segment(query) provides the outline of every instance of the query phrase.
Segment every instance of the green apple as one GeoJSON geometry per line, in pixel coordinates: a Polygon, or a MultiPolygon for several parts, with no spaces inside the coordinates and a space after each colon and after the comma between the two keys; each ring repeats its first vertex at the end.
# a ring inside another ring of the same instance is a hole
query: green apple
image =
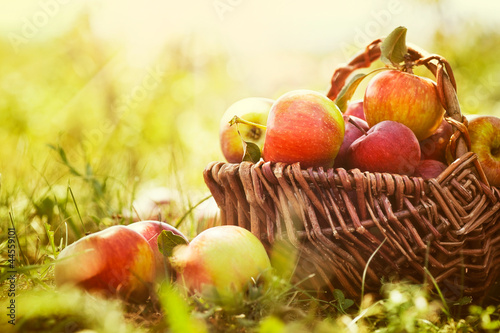
{"type": "Polygon", "coordinates": [[[240,163],[244,155],[244,150],[242,141],[253,142],[262,150],[265,138],[265,130],[256,126],[241,123],[230,126],[230,121],[236,116],[246,121],[265,126],[267,122],[269,111],[274,101],[270,99],[259,97],[249,97],[240,100],[234,103],[226,110],[221,119],[219,129],[219,137],[221,150],[226,160],[231,163],[240,163]]]}

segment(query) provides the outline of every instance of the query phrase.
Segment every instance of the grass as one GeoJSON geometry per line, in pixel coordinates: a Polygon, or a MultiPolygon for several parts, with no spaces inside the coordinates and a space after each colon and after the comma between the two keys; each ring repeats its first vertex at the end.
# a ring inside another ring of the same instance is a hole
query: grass
{"type": "MultiPolygon", "coordinates": [[[[230,307],[186,293],[174,285],[164,284],[156,286],[154,297],[145,304],[136,305],[90,295],[77,290],[61,290],[54,287],[54,263],[64,246],[88,234],[113,225],[130,223],[133,216],[139,214],[132,207],[143,191],[160,186],[171,189],[177,194],[175,202],[162,210],[160,217],[175,225],[191,238],[211,222],[196,217],[209,193],[202,179],[203,168],[211,161],[221,159],[217,138],[218,120],[229,102],[251,95],[256,91],[243,82],[236,82],[228,77],[226,57],[218,51],[208,48],[202,59],[191,54],[190,43],[203,50],[203,40],[192,35],[173,42],[160,54],[151,68],[124,69],[126,62],[118,46],[99,43],[91,38],[87,22],[83,17],[81,22],[59,39],[42,44],[30,43],[15,57],[9,56],[9,43],[0,39],[0,53],[4,65],[0,69],[1,92],[0,109],[2,149],[0,153],[0,282],[2,286],[0,332],[219,332],[497,332],[500,328],[500,311],[498,300],[482,306],[463,304],[449,304],[435,293],[430,293],[420,285],[385,283],[379,299],[368,293],[361,299],[348,299],[340,289],[329,302],[317,298],[288,279],[294,268],[294,260],[277,256],[273,258],[273,271],[268,285],[251,284],[246,294],[238,295],[236,304],[230,307]],[[134,93],[156,65],[161,67],[160,83],[134,98],[134,93]],[[8,251],[13,243],[15,250],[15,298],[9,296],[11,270],[8,251]],[[7,308],[13,298],[16,305],[16,326],[8,324],[7,308]],[[8,238],[8,229],[15,226],[15,239],[8,238]]],[[[475,82],[476,72],[492,70],[490,61],[471,75],[457,67],[456,75],[463,82],[475,82]]],[[[465,67],[471,56],[462,52],[447,58],[465,67]]],[[[467,102],[467,95],[479,98],[473,85],[459,91],[467,102]]],[[[441,46],[450,49],[449,38],[441,41],[441,46]]],[[[499,35],[484,34],[481,38],[490,40],[499,35]]],[[[493,105],[494,99],[490,98],[487,105],[493,105]]]]}

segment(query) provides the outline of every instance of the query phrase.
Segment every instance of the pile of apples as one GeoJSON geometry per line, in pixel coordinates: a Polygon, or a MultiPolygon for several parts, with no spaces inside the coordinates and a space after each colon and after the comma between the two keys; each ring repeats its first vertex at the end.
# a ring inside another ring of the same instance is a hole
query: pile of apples
{"type": "Polygon", "coordinates": [[[167,280],[179,284],[192,293],[208,295],[214,299],[223,302],[234,297],[235,293],[244,292],[251,281],[259,281],[260,276],[270,269],[270,261],[266,251],[259,239],[246,229],[236,226],[218,226],[207,229],[200,233],[190,241],[179,230],[164,222],[148,220],[133,223],[126,226],[116,225],[86,236],[64,248],[60,253],[55,264],[55,281],[58,288],[79,287],[89,292],[107,297],[117,297],[133,303],[143,303],[154,293],[155,285],[167,280]]]}
{"type": "MultiPolygon", "coordinates": [[[[309,90],[298,90],[287,92],[274,101],[267,98],[251,97],[239,100],[228,108],[221,119],[219,133],[221,151],[228,162],[237,163],[244,161],[256,162],[262,159],[267,162],[300,163],[300,167],[359,169],[364,172],[380,172],[421,177],[425,179],[435,178],[445,170],[450,160],[447,148],[453,133],[452,127],[445,118],[445,112],[439,99],[436,84],[431,79],[413,74],[411,67],[393,62],[393,68],[380,68],[367,84],[363,99],[349,102],[343,113],[335,102],[323,94],[309,90]]],[[[493,116],[482,116],[470,120],[468,127],[471,141],[471,150],[476,153],[490,185],[500,187],[500,119],[493,116]]],[[[405,41],[395,40],[395,44],[405,41]]]]}

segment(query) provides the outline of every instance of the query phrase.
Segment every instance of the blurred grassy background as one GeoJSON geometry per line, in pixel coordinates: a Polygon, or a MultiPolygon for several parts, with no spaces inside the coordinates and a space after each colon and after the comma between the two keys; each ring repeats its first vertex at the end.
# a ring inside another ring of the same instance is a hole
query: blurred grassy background
{"type": "Polygon", "coordinates": [[[464,113],[500,115],[500,81],[498,3],[489,1],[376,1],[326,1],[298,2],[232,1],[226,0],[174,2],[150,1],[89,1],[85,3],[59,0],[3,2],[0,17],[0,115],[1,229],[5,229],[11,220],[15,222],[33,261],[40,261],[39,244],[48,244],[46,225],[63,239],[69,223],[71,234],[84,226],[86,231],[121,222],[111,218],[130,206],[139,188],[162,186],[182,191],[186,208],[208,193],[203,183],[202,170],[212,160],[222,160],[218,140],[219,119],[227,107],[238,99],[251,96],[276,98],[286,91],[301,88],[326,91],[334,69],[375,38],[384,36],[401,24],[408,28],[407,40],[429,51],[445,56],[454,68],[464,113]]]}

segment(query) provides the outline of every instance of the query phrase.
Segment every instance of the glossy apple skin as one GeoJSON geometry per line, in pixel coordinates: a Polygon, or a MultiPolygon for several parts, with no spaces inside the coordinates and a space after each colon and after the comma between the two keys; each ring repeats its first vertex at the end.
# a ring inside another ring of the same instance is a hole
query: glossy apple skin
{"type": "Polygon", "coordinates": [[[55,282],[57,286],[69,285],[81,287],[85,290],[101,294],[105,296],[117,296],[123,299],[135,302],[144,302],[149,296],[149,291],[155,275],[154,254],[145,238],[135,231],[124,226],[113,226],[104,230],[88,235],[69,245],[60,252],[55,267],[55,282]]]}
{"type": "Polygon", "coordinates": [[[306,90],[297,90],[286,93],[276,100],[271,109],[267,124],[266,137],[263,150],[263,160],[273,162],[282,162],[290,164],[300,162],[301,167],[322,167],[327,168],[332,167],[344,138],[344,122],[342,114],[336,104],[324,95],[314,91],[306,90]]]}
{"type": "Polygon", "coordinates": [[[354,101],[350,101],[347,106],[346,111],[345,109],[344,115],[348,115],[357,117],[361,119],[366,120],[365,117],[363,105],[363,100],[356,100],[354,101]]]}
{"type": "Polygon", "coordinates": [[[230,163],[241,163],[244,152],[242,143],[242,139],[257,144],[262,149],[265,138],[265,130],[250,125],[242,124],[237,125],[241,135],[239,135],[236,125],[230,126],[230,120],[237,116],[245,120],[265,126],[267,122],[269,112],[274,100],[260,97],[249,97],[240,100],[232,104],[225,112],[221,119],[219,129],[219,137],[221,150],[226,160],[230,163]]]}
{"type": "Polygon", "coordinates": [[[446,148],[451,137],[453,133],[452,127],[444,118],[436,131],[429,137],[421,141],[420,140],[421,156],[422,160],[428,159],[433,160],[437,160],[446,163],[446,148]]]}
{"type": "Polygon", "coordinates": [[[166,223],[158,221],[150,220],[145,221],[141,221],[133,223],[126,227],[137,232],[145,238],[150,246],[154,254],[155,263],[156,271],[156,280],[166,277],[171,270],[168,260],[160,251],[158,245],[158,237],[160,233],[164,230],[170,231],[176,235],[181,236],[188,243],[187,237],[181,233],[178,229],[166,223]]]}
{"type": "Polygon", "coordinates": [[[411,129],[415,134],[419,141],[424,140],[437,130],[443,118],[444,112],[439,100],[435,83],[431,80],[426,78],[396,70],[388,70],[377,74],[369,82],[365,91],[363,108],[366,120],[370,127],[384,120],[390,120],[402,123],[411,129]]]}
{"type": "Polygon", "coordinates": [[[471,151],[476,154],[483,170],[491,186],[500,187],[500,118],[493,116],[480,116],[471,119],[469,122],[468,127],[471,143],[471,151]]]}
{"type": "Polygon", "coordinates": [[[441,174],[447,167],[447,165],[440,161],[435,160],[431,159],[425,159],[421,160],[414,173],[414,177],[420,177],[426,180],[433,178],[435,178],[441,174]]]}
{"type": "Polygon", "coordinates": [[[350,165],[363,171],[376,172],[384,172],[398,174],[413,175],[414,172],[420,161],[420,149],[418,140],[412,131],[407,127],[399,122],[391,121],[383,121],[375,125],[368,130],[367,134],[360,137],[351,144],[348,150],[350,165]]]}
{"type": "MultiPolygon", "coordinates": [[[[344,139],[335,160],[334,164],[335,168],[341,168],[350,169],[352,168],[349,162],[348,153],[348,148],[356,139],[365,134],[360,130],[353,124],[349,120],[349,116],[344,113],[345,130],[344,139]]],[[[352,121],[354,121],[363,129],[367,132],[369,128],[368,124],[363,120],[354,116],[351,116],[352,121]]]]}
{"type": "Polygon", "coordinates": [[[266,251],[260,240],[249,231],[238,226],[226,225],[207,229],[198,235],[186,246],[176,248],[172,261],[173,266],[177,269],[180,275],[178,281],[182,281],[189,290],[203,294],[213,291],[214,287],[221,299],[233,298],[235,293],[244,291],[251,279],[257,279],[259,275],[270,268],[270,261],[266,251]]]}

